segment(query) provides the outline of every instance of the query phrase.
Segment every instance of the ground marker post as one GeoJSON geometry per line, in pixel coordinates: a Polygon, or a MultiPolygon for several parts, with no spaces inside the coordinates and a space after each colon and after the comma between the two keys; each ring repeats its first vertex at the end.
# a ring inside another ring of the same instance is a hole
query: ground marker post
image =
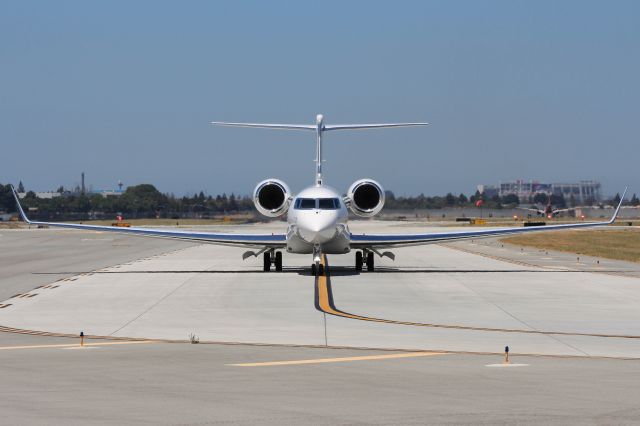
{"type": "Polygon", "coordinates": [[[84,333],[82,330],[80,333],[80,346],[84,346],[84,333]]]}
{"type": "Polygon", "coordinates": [[[505,358],[504,362],[505,364],[509,364],[509,346],[505,346],[504,352],[505,354],[505,358]]]}

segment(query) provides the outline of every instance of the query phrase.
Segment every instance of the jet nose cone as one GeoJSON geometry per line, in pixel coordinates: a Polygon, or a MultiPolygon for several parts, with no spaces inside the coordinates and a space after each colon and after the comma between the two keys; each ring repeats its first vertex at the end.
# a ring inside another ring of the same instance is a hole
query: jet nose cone
{"type": "Polygon", "coordinates": [[[335,235],[336,229],[334,221],[330,219],[322,219],[318,217],[314,220],[304,224],[300,224],[299,231],[300,236],[306,241],[310,243],[323,243],[332,239],[335,235]]]}

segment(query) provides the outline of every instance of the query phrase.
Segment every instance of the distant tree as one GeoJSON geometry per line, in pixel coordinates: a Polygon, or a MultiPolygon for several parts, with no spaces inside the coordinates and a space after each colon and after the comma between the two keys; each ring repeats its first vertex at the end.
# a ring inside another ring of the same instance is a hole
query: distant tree
{"type": "Polygon", "coordinates": [[[566,201],[563,195],[561,194],[552,194],[551,197],[551,202],[553,206],[562,208],[566,207],[566,201]]]}
{"type": "Polygon", "coordinates": [[[546,205],[548,201],[549,195],[545,193],[536,193],[533,198],[533,203],[538,204],[544,204],[546,205]]]}
{"type": "Polygon", "coordinates": [[[489,205],[487,207],[495,208],[500,209],[502,208],[502,204],[500,196],[496,194],[492,197],[491,197],[489,205]]]}
{"type": "Polygon", "coordinates": [[[237,210],[237,207],[236,196],[232,193],[229,198],[229,207],[228,205],[229,210],[233,211],[237,210]]]}
{"type": "Polygon", "coordinates": [[[640,199],[638,199],[638,198],[635,193],[634,193],[630,201],[630,203],[632,206],[636,206],[640,205],[640,199]]]}
{"type": "Polygon", "coordinates": [[[502,203],[505,204],[512,204],[516,205],[520,203],[519,197],[515,194],[509,194],[503,197],[502,198],[502,203]]]}
{"type": "Polygon", "coordinates": [[[617,206],[620,202],[621,197],[619,193],[616,193],[616,194],[612,200],[612,205],[617,206]]]}
{"type": "Polygon", "coordinates": [[[570,198],[569,199],[569,207],[575,207],[576,205],[576,200],[574,194],[571,194],[570,198]]]}
{"type": "Polygon", "coordinates": [[[36,193],[32,191],[28,191],[25,196],[25,199],[30,200],[36,200],[37,198],[36,193]]]}
{"type": "Polygon", "coordinates": [[[63,186],[61,185],[57,190],[56,192],[59,193],[64,193],[64,191],[65,191],[63,186]]]}
{"type": "Polygon", "coordinates": [[[15,211],[15,201],[11,190],[11,186],[9,184],[5,185],[0,184],[0,210],[11,212],[15,211]]]}
{"type": "Polygon", "coordinates": [[[447,206],[451,206],[455,205],[456,201],[456,200],[455,196],[451,193],[447,193],[445,197],[445,202],[447,206]]]}
{"type": "Polygon", "coordinates": [[[18,185],[18,189],[17,189],[19,193],[24,193],[25,191],[25,189],[22,181],[20,181],[18,185]]]}
{"type": "Polygon", "coordinates": [[[463,193],[460,193],[458,197],[458,204],[463,205],[467,204],[469,200],[468,199],[463,193]]]}

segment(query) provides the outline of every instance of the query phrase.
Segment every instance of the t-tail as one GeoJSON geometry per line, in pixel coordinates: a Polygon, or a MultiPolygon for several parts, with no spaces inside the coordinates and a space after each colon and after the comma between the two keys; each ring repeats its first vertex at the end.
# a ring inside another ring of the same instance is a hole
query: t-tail
{"type": "Polygon", "coordinates": [[[349,124],[327,125],[324,122],[324,118],[322,114],[317,114],[315,124],[310,125],[288,124],[249,123],[231,122],[212,122],[212,124],[220,126],[260,128],[286,130],[304,130],[316,132],[316,159],[315,157],[316,171],[315,184],[321,187],[323,183],[322,168],[322,139],[324,132],[339,130],[359,130],[400,127],[425,126],[429,124],[424,122],[400,123],[357,124],[349,124]]]}

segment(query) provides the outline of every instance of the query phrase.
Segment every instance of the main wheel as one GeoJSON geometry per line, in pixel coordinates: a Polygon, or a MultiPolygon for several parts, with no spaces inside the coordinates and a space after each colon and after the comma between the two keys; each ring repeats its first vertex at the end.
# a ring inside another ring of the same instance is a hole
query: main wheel
{"type": "Polygon", "coordinates": [[[369,271],[374,271],[374,254],[373,252],[369,252],[368,254],[367,252],[367,261],[366,259],[367,269],[369,271]]]}
{"type": "Polygon", "coordinates": [[[363,265],[363,256],[362,251],[357,251],[355,255],[355,270],[358,271],[362,271],[363,265]]]}
{"type": "Polygon", "coordinates": [[[314,262],[311,266],[311,273],[314,277],[315,276],[317,272],[316,268],[316,264],[314,262]]]}
{"type": "Polygon", "coordinates": [[[263,271],[267,272],[270,271],[271,267],[271,255],[269,252],[265,252],[263,255],[263,271]]]}
{"type": "Polygon", "coordinates": [[[275,253],[275,270],[279,272],[282,271],[282,252],[279,251],[275,253]]]}
{"type": "Polygon", "coordinates": [[[324,275],[325,272],[324,268],[325,269],[323,264],[319,264],[318,267],[318,275],[320,276],[324,275]]]}

